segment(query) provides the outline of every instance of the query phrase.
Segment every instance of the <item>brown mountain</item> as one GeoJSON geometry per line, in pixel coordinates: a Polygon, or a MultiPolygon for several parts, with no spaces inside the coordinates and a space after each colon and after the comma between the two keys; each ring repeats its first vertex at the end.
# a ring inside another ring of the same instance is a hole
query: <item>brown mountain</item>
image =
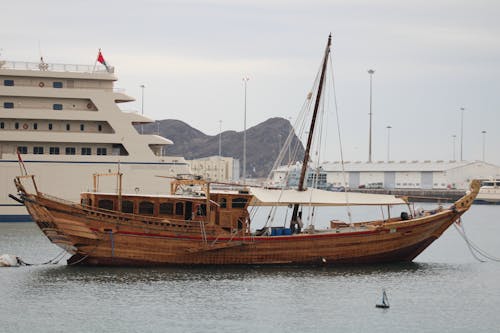
{"type": "MultiPolygon", "coordinates": [[[[247,165],[246,169],[248,178],[261,177],[266,177],[270,171],[278,155],[279,151],[284,143],[291,129],[291,125],[289,121],[283,118],[271,118],[247,130],[247,165]]],[[[207,135],[179,120],[167,119],[143,126],[145,134],[157,133],[173,141],[173,145],[167,146],[167,155],[176,156],[183,156],[187,159],[193,159],[219,155],[219,134],[213,136],[207,135]]],[[[240,173],[242,173],[243,165],[243,132],[225,131],[222,135],[221,143],[223,156],[236,158],[240,160],[240,173]]],[[[295,160],[302,160],[304,152],[303,145],[294,134],[292,141],[292,147],[299,145],[295,160]]],[[[284,161],[288,161],[287,155],[284,161]]]]}

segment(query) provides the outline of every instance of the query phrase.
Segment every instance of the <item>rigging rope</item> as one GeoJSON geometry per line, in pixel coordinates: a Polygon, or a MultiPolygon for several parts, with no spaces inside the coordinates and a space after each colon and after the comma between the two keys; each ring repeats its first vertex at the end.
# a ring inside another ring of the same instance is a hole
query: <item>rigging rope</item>
{"type": "Polygon", "coordinates": [[[488,253],[480,248],[474,243],[470,240],[466,234],[464,226],[460,218],[459,220],[455,221],[454,226],[455,228],[466,243],[473,257],[480,262],[485,262],[487,261],[482,259],[478,256],[482,256],[484,258],[491,260],[491,261],[500,262],[500,258],[494,256],[488,253]]]}
{"type": "Polygon", "coordinates": [[[339,116],[337,99],[336,94],[335,82],[334,78],[335,78],[333,70],[332,58],[330,56],[330,66],[332,81],[332,85],[334,100],[335,111],[337,126],[339,144],[339,148],[341,163],[343,181],[344,187],[343,185],[347,206],[346,204],[348,219],[349,217],[349,223],[352,224],[352,214],[347,191],[347,187],[345,167],[344,161],[342,141],[340,127],[340,123],[339,116]]]}

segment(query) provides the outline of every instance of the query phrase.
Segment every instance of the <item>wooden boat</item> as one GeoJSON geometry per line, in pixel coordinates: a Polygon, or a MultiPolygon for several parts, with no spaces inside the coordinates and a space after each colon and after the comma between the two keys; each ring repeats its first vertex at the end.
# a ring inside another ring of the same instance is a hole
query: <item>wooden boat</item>
{"type": "MultiPolygon", "coordinates": [[[[110,265],[241,265],[296,264],[304,265],[350,263],[374,263],[411,261],[435,240],[470,207],[479,189],[479,182],[472,180],[471,191],[448,208],[440,208],[416,216],[408,206],[409,212],[397,217],[390,217],[357,223],[332,221],[329,227],[321,230],[311,227],[301,230],[300,219],[302,206],[393,205],[408,204],[403,198],[347,192],[330,192],[303,187],[318,107],[320,103],[327,61],[330,51],[330,37],[325,51],[304,160],[298,189],[273,189],[244,187],[228,190],[217,190],[201,179],[179,179],[172,181],[171,195],[152,195],[122,194],[120,185],[117,193],[100,193],[94,180],[94,191],[82,193],[80,203],[67,202],[38,191],[34,176],[26,174],[14,179],[19,197],[34,220],[49,240],[72,254],[67,264],[110,265]],[[255,231],[251,230],[250,206],[292,206],[294,211],[288,227],[268,227],[255,231]]],[[[118,185],[123,175],[118,173],[118,185]]]]}

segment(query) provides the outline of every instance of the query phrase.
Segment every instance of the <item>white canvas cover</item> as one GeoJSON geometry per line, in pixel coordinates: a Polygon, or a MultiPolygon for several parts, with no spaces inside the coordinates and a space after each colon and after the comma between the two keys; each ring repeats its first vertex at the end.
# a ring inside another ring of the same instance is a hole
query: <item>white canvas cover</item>
{"type": "Polygon", "coordinates": [[[335,192],[309,188],[304,191],[299,191],[292,189],[283,190],[277,189],[251,188],[250,192],[253,196],[250,205],[257,206],[285,206],[291,204],[297,204],[319,206],[336,206],[359,205],[399,205],[406,204],[406,201],[393,195],[373,194],[350,192],[335,192]]]}

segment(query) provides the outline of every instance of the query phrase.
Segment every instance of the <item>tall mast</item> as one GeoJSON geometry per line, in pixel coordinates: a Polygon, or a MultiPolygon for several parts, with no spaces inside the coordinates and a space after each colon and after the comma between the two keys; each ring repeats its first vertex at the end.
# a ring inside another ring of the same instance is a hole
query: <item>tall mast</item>
{"type": "MultiPolygon", "coordinates": [[[[305,189],[304,183],[310,155],[310,151],[312,143],[314,132],[316,120],[324,84],[327,64],[330,51],[331,39],[331,35],[330,33],[324,55],[322,67],[321,74],[316,97],[311,123],[308,136],[308,139],[305,152],[300,176],[298,186],[298,191],[304,191],[305,189]]],[[[292,221],[296,221],[298,212],[299,205],[294,203],[294,207],[292,217],[292,221]]]]}

